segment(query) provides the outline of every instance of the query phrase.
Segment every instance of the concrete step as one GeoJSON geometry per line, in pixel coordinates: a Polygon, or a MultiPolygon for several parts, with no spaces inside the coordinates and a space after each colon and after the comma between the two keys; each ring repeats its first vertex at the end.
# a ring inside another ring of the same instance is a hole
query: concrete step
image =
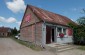
{"type": "Polygon", "coordinates": [[[52,45],[47,45],[46,49],[47,47],[47,51],[48,50],[52,52],[61,52],[69,50],[76,48],[78,48],[74,45],[62,44],[52,44],[54,45],[50,44],[52,45]]]}
{"type": "Polygon", "coordinates": [[[72,45],[59,45],[61,46],[57,46],[56,48],[58,52],[66,51],[67,50],[74,49],[76,47],[72,45]]]}
{"type": "Polygon", "coordinates": [[[75,47],[72,45],[62,45],[64,46],[60,45],[62,46],[56,46],[56,48],[64,48],[75,47]]]}
{"type": "Polygon", "coordinates": [[[67,48],[59,49],[56,51],[61,52],[69,50],[74,49],[74,47],[71,47],[67,48]]]}

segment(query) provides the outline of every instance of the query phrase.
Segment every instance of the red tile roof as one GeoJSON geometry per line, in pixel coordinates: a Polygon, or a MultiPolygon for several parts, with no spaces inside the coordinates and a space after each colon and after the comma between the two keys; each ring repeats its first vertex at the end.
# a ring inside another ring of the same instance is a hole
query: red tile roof
{"type": "Polygon", "coordinates": [[[75,23],[73,21],[66,17],[61,15],[57,14],[44,10],[40,8],[35,7],[35,6],[30,5],[26,6],[31,9],[33,12],[34,13],[42,20],[46,22],[57,23],[55,24],[66,25],[67,27],[68,23],[75,23]]]}
{"type": "Polygon", "coordinates": [[[12,30],[10,28],[6,27],[0,27],[0,33],[5,33],[10,31],[8,30],[12,30]]]}

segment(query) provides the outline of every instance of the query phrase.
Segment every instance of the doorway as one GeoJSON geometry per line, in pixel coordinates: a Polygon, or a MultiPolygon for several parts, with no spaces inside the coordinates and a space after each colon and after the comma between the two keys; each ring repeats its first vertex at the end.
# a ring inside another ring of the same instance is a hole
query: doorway
{"type": "Polygon", "coordinates": [[[52,31],[51,34],[52,41],[50,42],[54,42],[54,35],[55,37],[54,32],[54,28],[52,28],[51,31],[52,31]]]}
{"type": "Polygon", "coordinates": [[[46,44],[50,44],[51,42],[51,27],[50,26],[46,26],[46,44]]]}
{"type": "Polygon", "coordinates": [[[55,27],[53,26],[46,26],[46,44],[49,44],[55,42],[55,27]]]}

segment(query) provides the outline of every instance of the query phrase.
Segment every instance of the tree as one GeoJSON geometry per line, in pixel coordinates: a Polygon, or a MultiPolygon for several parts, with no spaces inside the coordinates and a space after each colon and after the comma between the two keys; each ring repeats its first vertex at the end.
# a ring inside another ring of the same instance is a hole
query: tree
{"type": "Polygon", "coordinates": [[[81,25],[85,25],[85,17],[80,17],[77,21],[78,24],[81,25]]]}
{"type": "Polygon", "coordinates": [[[12,35],[17,35],[18,33],[18,31],[15,26],[13,30],[12,28],[12,35]]]}
{"type": "MultiPolygon", "coordinates": [[[[80,25],[84,25],[85,27],[85,16],[83,16],[84,17],[80,17],[78,20],[77,18],[77,23],[80,25]]],[[[85,9],[82,9],[83,12],[81,13],[85,14],[85,9]]]]}
{"type": "Polygon", "coordinates": [[[69,28],[70,26],[73,30],[73,38],[74,44],[83,45],[85,45],[85,26],[81,25],[75,25],[71,23],[69,25],[69,28]]]}
{"type": "Polygon", "coordinates": [[[82,9],[84,13],[85,13],[85,9],[82,9]]]}
{"type": "MultiPolygon", "coordinates": [[[[69,25],[73,30],[73,34],[74,38],[73,36],[74,44],[85,45],[85,17],[80,17],[77,21],[78,25],[75,25],[71,23],[69,23],[69,25]]],[[[85,14],[85,10],[83,8],[83,10],[85,14]]]]}

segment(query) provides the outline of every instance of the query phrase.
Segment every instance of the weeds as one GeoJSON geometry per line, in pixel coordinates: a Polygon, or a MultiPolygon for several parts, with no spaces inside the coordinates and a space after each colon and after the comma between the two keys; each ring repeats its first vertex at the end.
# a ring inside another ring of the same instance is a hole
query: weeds
{"type": "Polygon", "coordinates": [[[30,43],[26,41],[19,40],[13,37],[11,37],[12,39],[21,44],[26,46],[27,47],[33,49],[31,50],[42,51],[43,49],[43,48],[39,46],[32,43],[30,43]]]}

